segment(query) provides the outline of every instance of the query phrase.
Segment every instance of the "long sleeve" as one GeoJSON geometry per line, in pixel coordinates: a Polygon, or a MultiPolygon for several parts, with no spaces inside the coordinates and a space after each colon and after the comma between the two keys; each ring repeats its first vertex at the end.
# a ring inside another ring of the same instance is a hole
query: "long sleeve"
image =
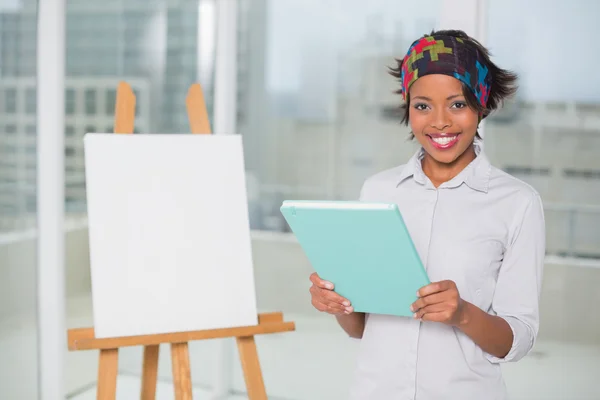
{"type": "Polygon", "coordinates": [[[509,353],[503,358],[498,358],[491,355],[487,355],[488,360],[494,363],[517,361],[527,355],[535,343],[539,329],[539,301],[541,289],[546,244],[544,215],[542,203],[539,194],[533,192],[526,207],[516,215],[516,222],[511,230],[511,235],[498,276],[497,284],[492,304],[492,308],[496,315],[506,320],[512,329],[513,335],[513,342],[509,353]]]}

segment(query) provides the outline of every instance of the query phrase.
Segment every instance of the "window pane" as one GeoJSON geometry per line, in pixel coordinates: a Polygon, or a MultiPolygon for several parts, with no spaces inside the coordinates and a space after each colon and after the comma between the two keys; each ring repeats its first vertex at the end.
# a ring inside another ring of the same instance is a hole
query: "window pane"
{"type": "Polygon", "coordinates": [[[366,177],[408,158],[415,149],[407,140],[409,129],[399,123],[398,109],[402,99],[393,93],[397,88],[397,81],[386,71],[415,38],[431,31],[436,25],[441,1],[430,2],[426,8],[406,6],[406,2],[378,1],[363,7],[359,0],[326,2],[291,0],[258,2],[265,5],[262,10],[251,1],[240,2],[240,30],[238,34],[238,114],[238,129],[244,136],[246,166],[252,175],[253,193],[259,193],[250,203],[252,227],[256,229],[280,231],[289,230],[278,208],[282,198],[325,199],[356,199],[366,177]],[[308,18],[316,29],[308,29],[304,23],[308,18]],[[256,51],[256,43],[263,43],[264,51],[256,51]],[[266,32],[260,27],[268,23],[266,32]]]}
{"type": "MultiPolygon", "coordinates": [[[[140,116],[140,102],[136,100],[136,104],[135,113],[136,118],[140,116]]],[[[140,99],[140,101],[142,101],[142,98],[140,96],[140,92],[138,89],[134,88],[131,89],[133,90],[135,97],[136,95],[136,99],[140,99]]]]}
{"type": "MultiPolygon", "coordinates": [[[[66,59],[65,128],[65,208],[68,220],[75,226],[85,226],[87,207],[83,137],[85,132],[113,132],[116,101],[116,91],[121,80],[130,85],[136,95],[135,132],[154,133],[189,132],[185,102],[189,86],[198,81],[199,25],[200,4],[206,0],[101,0],[68,0],[66,4],[66,59]],[[177,48],[179,57],[169,58],[172,48],[177,48]]],[[[77,259],[80,263],[70,271],[67,302],[72,305],[67,314],[69,324],[74,328],[78,321],[89,321],[92,316],[89,270],[89,261],[79,255],[87,254],[81,243],[87,243],[87,230],[82,229],[80,234],[72,234],[74,244],[66,247],[67,258],[77,259]]],[[[79,393],[93,396],[88,384],[96,377],[96,366],[75,357],[68,359],[68,371],[78,371],[67,376],[68,394],[79,393]]],[[[119,364],[131,374],[139,376],[141,364],[136,361],[137,355],[124,351],[119,353],[119,364]]],[[[210,385],[210,366],[205,370],[201,367],[193,372],[195,384],[210,385]]],[[[139,397],[139,393],[130,395],[121,385],[117,398],[139,397]]],[[[208,89],[205,93],[206,104],[212,107],[212,93],[208,89]]],[[[210,47],[215,47],[210,34],[204,42],[210,47]]],[[[212,86],[212,73],[202,85],[212,86]]],[[[204,61],[211,63],[210,56],[204,61]]]]}
{"type": "MultiPolygon", "coordinates": [[[[262,1],[239,1],[238,33],[237,130],[243,135],[248,187],[250,222],[253,229],[271,231],[268,238],[257,240],[261,255],[261,268],[256,274],[259,301],[267,308],[289,307],[298,321],[305,321],[307,327],[298,329],[297,338],[283,337],[275,352],[289,349],[298,362],[299,376],[292,378],[272,364],[263,364],[280,387],[270,389],[269,396],[299,399],[346,399],[355,366],[356,343],[348,339],[333,320],[318,315],[305,294],[311,267],[304,259],[301,248],[294,244],[280,210],[283,199],[357,199],[364,179],[379,171],[405,162],[416,148],[407,140],[410,131],[389,110],[397,110],[402,100],[392,92],[397,89],[397,81],[386,72],[417,37],[429,32],[438,24],[442,1],[412,2],[389,0],[368,1],[360,0],[280,0],[262,1]],[[304,352],[328,354],[323,365],[300,361],[304,352]],[[310,383],[310,390],[305,390],[291,383],[297,379],[310,383]],[[284,274],[277,273],[281,263],[286,265],[284,274]]],[[[234,391],[245,391],[242,380],[234,381],[234,391]]]]}
{"type": "Polygon", "coordinates": [[[16,125],[12,124],[9,124],[5,126],[5,133],[8,135],[13,135],[17,133],[17,129],[16,125]]]}
{"type": "Polygon", "coordinates": [[[7,88],[4,92],[4,111],[7,113],[16,113],[17,111],[17,90],[13,88],[7,88]]]}
{"type": "Polygon", "coordinates": [[[65,111],[66,115],[74,115],[76,111],[76,94],[74,89],[66,89],[65,96],[65,111]]]}
{"type": "Polygon", "coordinates": [[[86,115],[95,115],[97,112],[97,103],[96,90],[92,89],[86,89],[85,92],[85,107],[86,115]]]}
{"type": "Polygon", "coordinates": [[[531,358],[535,365],[520,362],[512,367],[507,376],[507,386],[515,388],[512,395],[516,398],[534,397],[548,399],[573,398],[595,398],[600,396],[593,367],[600,361],[600,319],[587,317],[587,312],[575,310],[571,304],[598,304],[600,299],[595,294],[600,283],[600,172],[600,91],[600,78],[595,67],[600,63],[600,53],[591,50],[585,39],[596,36],[596,16],[600,14],[600,3],[583,0],[563,1],[548,1],[536,0],[525,2],[510,0],[501,2],[489,1],[487,40],[497,62],[504,68],[512,69],[520,75],[520,88],[515,98],[486,122],[484,138],[488,154],[492,162],[533,186],[541,194],[545,209],[547,260],[544,272],[543,290],[540,302],[541,318],[540,336],[531,358]],[[533,34],[536,21],[544,21],[546,40],[536,40],[533,46],[523,45],[525,38],[533,34]],[[551,54],[561,47],[573,56],[567,66],[551,54]],[[578,376],[576,381],[565,376],[565,370],[571,376],[578,376]],[[510,29],[506,29],[506,18],[510,18],[510,29]]]}
{"type": "Polygon", "coordinates": [[[36,97],[36,91],[37,90],[29,88],[31,89],[26,89],[25,94],[25,111],[27,114],[31,114],[35,115],[36,111],[37,100],[36,97]]]}
{"type": "Polygon", "coordinates": [[[116,101],[116,89],[108,89],[106,92],[106,104],[105,111],[107,115],[114,115],[115,111],[116,101]]]}
{"type": "Polygon", "coordinates": [[[38,399],[41,395],[38,389],[39,373],[38,352],[38,330],[37,317],[42,311],[37,308],[37,252],[38,238],[34,232],[37,225],[36,138],[35,126],[37,105],[36,92],[36,41],[37,1],[24,1],[0,0],[0,355],[0,399],[38,399]]]}

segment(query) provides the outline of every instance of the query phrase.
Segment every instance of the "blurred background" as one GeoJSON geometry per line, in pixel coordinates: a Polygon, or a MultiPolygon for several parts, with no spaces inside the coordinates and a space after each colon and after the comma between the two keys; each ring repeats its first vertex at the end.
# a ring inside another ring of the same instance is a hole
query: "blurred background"
{"type": "MultiPolygon", "coordinates": [[[[243,135],[258,304],[261,311],[283,311],[286,319],[296,321],[297,332],[256,338],[269,398],[290,400],[345,399],[353,370],[356,342],[346,337],[332,318],[312,310],[308,291],[311,268],[278,210],[283,199],[356,199],[363,180],[374,172],[404,163],[416,149],[400,122],[398,84],[386,71],[414,39],[437,28],[460,28],[485,43],[497,63],[521,74],[519,95],[485,121],[483,134],[490,159],[498,167],[533,185],[543,196],[547,223],[547,253],[541,305],[541,329],[538,343],[527,359],[503,367],[512,399],[600,400],[600,312],[600,187],[600,74],[596,73],[600,58],[594,28],[600,9],[596,0],[470,0],[411,2],[392,0],[102,0],[0,0],[0,399],[58,399],[47,386],[47,373],[60,379],[67,399],[94,399],[98,352],[64,353],[65,371],[50,368],[44,343],[47,320],[66,321],[66,328],[92,325],[92,316],[82,136],[87,132],[113,132],[116,86],[121,79],[131,84],[137,94],[136,133],[172,133],[189,131],[184,99],[191,83],[202,83],[211,118],[227,121],[216,125],[243,135]],[[38,59],[41,47],[62,45],[51,36],[38,34],[39,23],[64,13],[64,81],[59,82],[61,96],[40,96],[37,91],[51,68],[38,59]],[[62,266],[40,255],[40,242],[48,231],[37,229],[48,213],[41,190],[55,183],[64,200],[64,223],[59,224],[65,252],[62,266]],[[37,145],[58,133],[65,146],[56,162],[64,166],[64,181],[39,168],[39,160],[47,160],[37,145]],[[64,302],[43,298],[57,283],[40,277],[53,268],[64,273],[64,302]],[[59,98],[61,133],[40,125],[41,113],[59,98]]],[[[190,344],[193,382],[198,398],[247,398],[234,341],[211,341],[190,344]]],[[[120,353],[118,399],[139,398],[142,348],[126,348],[120,353]]],[[[161,352],[158,399],[173,399],[168,348],[161,352]]]]}

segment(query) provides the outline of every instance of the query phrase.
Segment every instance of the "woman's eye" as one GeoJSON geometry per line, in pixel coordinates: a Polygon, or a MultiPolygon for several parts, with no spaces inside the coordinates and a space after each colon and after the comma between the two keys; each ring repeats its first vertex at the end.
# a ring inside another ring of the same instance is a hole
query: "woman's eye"
{"type": "Polygon", "coordinates": [[[422,104],[417,104],[413,107],[416,109],[422,111],[426,109],[427,107],[427,105],[420,103],[422,104]]]}
{"type": "Polygon", "coordinates": [[[468,105],[464,102],[457,102],[453,104],[452,107],[456,108],[461,109],[467,106],[468,105]]]}

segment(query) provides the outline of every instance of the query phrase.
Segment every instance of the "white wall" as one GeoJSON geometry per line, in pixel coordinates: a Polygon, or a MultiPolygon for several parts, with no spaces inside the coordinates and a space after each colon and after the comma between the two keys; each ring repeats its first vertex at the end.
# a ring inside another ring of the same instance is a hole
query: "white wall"
{"type": "MultiPolygon", "coordinates": [[[[37,238],[34,232],[26,232],[12,238],[0,239],[0,269],[3,269],[2,273],[3,279],[0,279],[0,316],[11,314],[36,313],[36,283],[37,238]]],[[[78,296],[90,294],[89,250],[86,227],[80,227],[69,230],[66,234],[66,291],[68,296],[78,296]]]]}
{"type": "MultiPolygon", "coordinates": [[[[600,304],[600,291],[596,290],[600,280],[600,268],[591,266],[577,266],[554,260],[546,265],[541,306],[542,320],[541,339],[560,340],[600,344],[600,313],[590,313],[585,304],[600,304]]],[[[262,310],[307,314],[313,313],[309,295],[309,276],[312,271],[309,262],[292,235],[263,232],[253,232],[252,243],[256,282],[258,307],[262,310]]],[[[35,259],[35,242],[33,238],[0,245],[0,268],[5,268],[4,275],[9,278],[0,280],[0,316],[17,311],[34,310],[34,272],[32,267],[35,259]],[[23,285],[14,285],[19,281],[23,285]]],[[[90,292],[87,229],[79,228],[69,231],[66,236],[67,256],[67,276],[66,289],[69,297],[87,296],[90,292]]]]}

